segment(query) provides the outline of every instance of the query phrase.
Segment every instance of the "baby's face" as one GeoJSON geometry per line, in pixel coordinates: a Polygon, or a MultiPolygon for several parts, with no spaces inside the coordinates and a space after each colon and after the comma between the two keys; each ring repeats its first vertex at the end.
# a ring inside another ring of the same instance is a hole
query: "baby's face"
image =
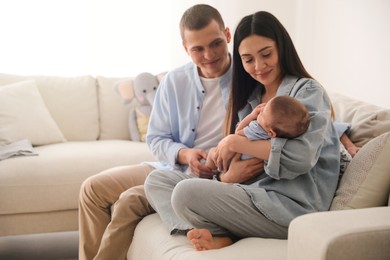
{"type": "Polygon", "coordinates": [[[268,132],[271,128],[270,122],[271,118],[271,113],[270,109],[269,102],[268,103],[262,104],[258,107],[260,107],[260,111],[257,117],[257,121],[258,123],[264,130],[268,132]]]}

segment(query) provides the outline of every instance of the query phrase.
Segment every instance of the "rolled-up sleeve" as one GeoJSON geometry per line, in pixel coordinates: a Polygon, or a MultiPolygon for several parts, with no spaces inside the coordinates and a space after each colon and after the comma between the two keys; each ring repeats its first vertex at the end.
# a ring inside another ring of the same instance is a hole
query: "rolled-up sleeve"
{"type": "Polygon", "coordinates": [[[271,141],[271,150],[269,159],[266,163],[265,168],[266,173],[271,177],[275,179],[293,179],[303,174],[307,174],[312,167],[317,163],[324,141],[325,132],[328,124],[331,124],[331,111],[328,98],[322,87],[318,85],[313,85],[313,81],[306,81],[295,94],[295,97],[307,107],[310,117],[310,124],[308,130],[304,134],[299,137],[294,139],[274,138],[271,141]]]}

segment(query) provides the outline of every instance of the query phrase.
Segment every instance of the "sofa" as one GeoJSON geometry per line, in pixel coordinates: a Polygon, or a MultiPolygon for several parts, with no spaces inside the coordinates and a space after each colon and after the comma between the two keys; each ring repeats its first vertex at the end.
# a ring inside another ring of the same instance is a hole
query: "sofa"
{"type": "MultiPolygon", "coordinates": [[[[81,183],[88,177],[106,169],[117,166],[135,164],[145,161],[155,160],[145,143],[132,141],[128,125],[129,111],[140,105],[136,99],[126,101],[116,92],[113,86],[117,82],[125,82],[132,83],[134,77],[112,78],[100,76],[61,77],[53,76],[28,76],[0,74],[0,150],[21,140],[33,147],[32,151],[25,145],[20,148],[21,152],[0,161],[0,242],[3,241],[3,247],[13,248],[9,241],[37,241],[48,236],[37,236],[37,234],[49,234],[52,241],[69,236],[69,231],[78,231],[78,196],[81,183]]],[[[0,243],[0,258],[2,260],[1,252],[5,252],[0,243]]],[[[71,255],[77,257],[77,248],[71,255]]],[[[37,251],[37,259],[43,259],[37,251]]],[[[20,258],[20,250],[16,258],[20,258]]],[[[77,239],[77,235],[72,238],[77,239]]]]}
{"type": "MultiPolygon", "coordinates": [[[[126,81],[131,85],[133,77],[116,78],[99,76],[61,77],[53,76],[0,74],[0,156],[2,148],[23,141],[17,153],[0,161],[0,259],[77,259],[78,227],[78,194],[81,183],[88,177],[108,168],[155,160],[144,142],[132,141],[129,131],[128,111],[140,105],[135,99],[127,102],[112,88],[117,81],[126,81]]],[[[390,159],[390,109],[382,108],[335,93],[330,93],[337,120],[352,123],[350,138],[362,149],[349,163],[341,179],[330,211],[310,214],[294,219],[290,226],[287,240],[252,238],[245,238],[226,248],[199,252],[194,250],[188,240],[182,236],[170,236],[156,213],[145,217],[136,228],[133,242],[127,254],[128,259],[188,259],[384,259],[390,259],[390,159]]]]}

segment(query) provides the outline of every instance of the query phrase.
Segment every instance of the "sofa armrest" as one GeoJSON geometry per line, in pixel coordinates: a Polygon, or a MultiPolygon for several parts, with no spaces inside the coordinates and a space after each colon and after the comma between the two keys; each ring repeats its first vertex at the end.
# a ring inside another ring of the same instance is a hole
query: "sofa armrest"
{"type": "Polygon", "coordinates": [[[337,260],[352,259],[356,260],[365,259],[390,259],[390,207],[377,207],[373,208],[357,209],[337,211],[322,212],[304,215],[297,218],[292,221],[289,228],[288,241],[288,260],[300,260],[309,259],[324,260],[339,259],[337,260]]]}

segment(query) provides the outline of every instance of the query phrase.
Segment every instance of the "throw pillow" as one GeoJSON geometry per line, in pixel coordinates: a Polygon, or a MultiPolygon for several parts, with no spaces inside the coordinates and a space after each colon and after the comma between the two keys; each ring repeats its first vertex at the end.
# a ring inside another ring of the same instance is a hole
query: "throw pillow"
{"type": "Polygon", "coordinates": [[[9,144],[22,139],[29,139],[34,146],[66,141],[62,133],[56,123],[51,116],[44,102],[34,80],[27,80],[0,87],[0,144],[2,145],[9,144]]]}
{"type": "Polygon", "coordinates": [[[344,145],[340,142],[340,174],[339,178],[341,179],[343,175],[346,170],[352,159],[352,157],[346,149],[344,145]]]}
{"type": "Polygon", "coordinates": [[[382,206],[387,205],[387,202],[390,190],[390,131],[373,139],[364,145],[351,161],[341,180],[334,199],[333,200],[330,210],[352,209],[382,206]]]}
{"type": "Polygon", "coordinates": [[[361,147],[373,138],[390,131],[390,109],[384,108],[348,97],[337,93],[330,93],[330,95],[335,112],[336,120],[343,122],[351,123],[351,132],[349,136],[352,141],[359,147],[361,147]]]}

